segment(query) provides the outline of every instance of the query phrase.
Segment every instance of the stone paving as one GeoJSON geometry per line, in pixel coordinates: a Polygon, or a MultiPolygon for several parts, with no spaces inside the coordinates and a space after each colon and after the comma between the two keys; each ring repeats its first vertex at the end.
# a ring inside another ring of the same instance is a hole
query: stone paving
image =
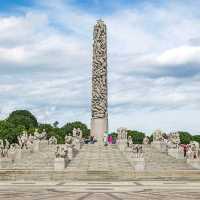
{"type": "Polygon", "coordinates": [[[151,200],[159,199],[166,200],[170,199],[173,200],[199,199],[200,195],[200,181],[195,182],[181,181],[136,181],[132,182],[50,182],[46,183],[42,182],[14,182],[0,183],[0,200],[7,200],[11,199],[18,200],[24,199],[22,200],[43,200],[47,199],[56,200],[85,200],[83,199],[92,200],[111,200],[134,199],[140,200],[144,199],[151,200]]]}

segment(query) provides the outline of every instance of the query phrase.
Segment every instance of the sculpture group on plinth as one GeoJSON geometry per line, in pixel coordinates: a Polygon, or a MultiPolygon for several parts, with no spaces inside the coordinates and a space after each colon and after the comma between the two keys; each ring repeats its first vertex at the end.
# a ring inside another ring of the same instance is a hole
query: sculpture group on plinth
{"type": "Polygon", "coordinates": [[[122,153],[122,155],[126,157],[132,166],[134,167],[135,171],[143,171],[145,167],[145,161],[143,155],[143,148],[141,144],[133,144],[133,138],[129,135],[128,137],[128,132],[126,128],[118,128],[117,131],[117,144],[119,148],[119,149],[122,153]]]}
{"type": "Polygon", "coordinates": [[[117,143],[119,147],[120,151],[124,151],[126,149],[127,145],[127,129],[122,127],[120,128],[118,128],[117,131],[117,143]]]}
{"type": "Polygon", "coordinates": [[[79,128],[73,128],[73,136],[69,134],[65,136],[65,144],[57,144],[58,142],[56,137],[52,135],[49,139],[47,133],[44,128],[40,133],[36,128],[33,134],[26,132],[28,131],[23,131],[22,134],[17,136],[17,143],[10,144],[7,139],[4,140],[0,139],[0,168],[5,169],[12,168],[15,166],[19,166],[21,162],[25,162],[31,169],[31,164],[32,160],[30,159],[32,156],[35,157],[37,153],[40,158],[44,152],[47,156],[47,160],[49,159],[49,155],[53,156],[55,170],[60,170],[65,168],[67,163],[69,163],[80,150],[83,143],[82,138],[82,130],[79,128]],[[25,161],[27,157],[30,160],[25,161]]]}
{"type": "Polygon", "coordinates": [[[145,136],[143,140],[143,144],[146,145],[148,145],[150,141],[148,136],[145,136]]]}
{"type": "Polygon", "coordinates": [[[83,143],[82,136],[82,130],[79,128],[74,128],[71,136],[71,133],[67,134],[65,137],[65,144],[63,145],[57,145],[57,147],[55,153],[55,160],[54,169],[57,170],[64,170],[67,165],[76,155],[80,150],[83,143]]]}

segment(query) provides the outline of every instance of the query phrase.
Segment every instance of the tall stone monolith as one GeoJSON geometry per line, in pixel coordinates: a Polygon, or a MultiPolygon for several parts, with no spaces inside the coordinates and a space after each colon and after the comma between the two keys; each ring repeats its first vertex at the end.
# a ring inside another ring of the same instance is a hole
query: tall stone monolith
{"type": "Polygon", "coordinates": [[[105,23],[101,20],[98,20],[95,26],[94,25],[93,42],[93,52],[92,73],[92,101],[91,110],[92,114],[91,125],[91,135],[96,137],[98,141],[102,141],[104,136],[104,132],[108,130],[108,123],[107,102],[107,34],[106,27],[105,23]]]}

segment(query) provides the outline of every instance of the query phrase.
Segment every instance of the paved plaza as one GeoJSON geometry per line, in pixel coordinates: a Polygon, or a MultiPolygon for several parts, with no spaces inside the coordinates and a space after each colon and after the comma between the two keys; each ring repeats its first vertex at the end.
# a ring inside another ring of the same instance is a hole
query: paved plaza
{"type": "Polygon", "coordinates": [[[35,182],[8,182],[0,183],[0,199],[3,200],[15,199],[16,200],[28,200],[32,199],[36,200],[46,200],[44,199],[57,200],[85,200],[83,199],[92,200],[110,200],[133,199],[149,199],[147,200],[164,199],[162,200],[169,199],[178,200],[199,199],[200,195],[200,181],[191,182],[189,181],[142,181],[120,182],[35,182]]]}

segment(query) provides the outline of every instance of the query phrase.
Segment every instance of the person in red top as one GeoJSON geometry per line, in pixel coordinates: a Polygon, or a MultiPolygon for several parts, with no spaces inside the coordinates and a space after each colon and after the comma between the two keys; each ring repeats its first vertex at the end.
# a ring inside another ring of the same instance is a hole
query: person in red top
{"type": "Polygon", "coordinates": [[[184,145],[183,148],[184,153],[184,157],[186,157],[187,151],[187,145],[184,145]]]}

